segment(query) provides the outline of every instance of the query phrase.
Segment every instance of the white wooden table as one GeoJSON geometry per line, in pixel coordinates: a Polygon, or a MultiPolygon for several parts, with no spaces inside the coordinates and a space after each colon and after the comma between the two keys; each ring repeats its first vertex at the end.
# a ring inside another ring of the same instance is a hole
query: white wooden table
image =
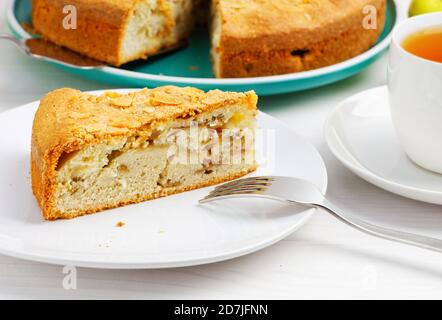
{"type": "MultiPolygon", "coordinates": [[[[24,261],[0,255],[0,298],[66,298],[77,299],[81,298],[212,299],[230,298],[235,299],[267,299],[353,298],[357,299],[370,298],[442,298],[442,255],[373,238],[353,230],[319,211],[306,226],[285,240],[263,251],[231,261],[205,266],[167,270],[115,271],[84,269],[78,269],[77,290],[66,290],[62,288],[62,267],[24,261]]],[[[322,131],[324,121],[331,109],[340,101],[350,95],[365,89],[385,84],[387,59],[385,55],[381,60],[359,75],[333,85],[305,92],[262,98],[259,105],[262,110],[284,121],[315,144],[324,158],[329,174],[329,197],[339,205],[372,222],[429,235],[442,237],[442,208],[412,201],[390,194],[367,183],[346,170],[332,155],[325,144],[322,131]]],[[[84,90],[106,89],[111,86],[91,81],[66,73],[46,64],[36,62],[18,53],[17,48],[5,43],[0,43],[0,112],[38,99],[48,91],[61,87],[72,87],[84,90]]],[[[5,2],[0,0],[0,31],[6,31],[5,2]]]]}

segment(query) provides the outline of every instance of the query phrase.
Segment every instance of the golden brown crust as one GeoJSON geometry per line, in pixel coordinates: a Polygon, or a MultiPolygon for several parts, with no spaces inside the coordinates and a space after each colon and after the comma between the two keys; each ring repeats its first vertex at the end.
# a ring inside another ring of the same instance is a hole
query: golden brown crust
{"type": "Polygon", "coordinates": [[[35,30],[46,38],[59,45],[64,46],[93,58],[113,64],[117,65],[122,63],[120,53],[120,51],[125,24],[135,5],[137,0],[120,1],[114,0],[101,1],[97,0],[88,1],[84,0],[33,0],[32,7],[32,19],[35,30]],[[66,30],[63,26],[63,22],[66,16],[62,9],[67,5],[74,5],[77,9],[77,29],[66,30]]]}
{"type": "MultiPolygon", "coordinates": [[[[32,0],[32,20],[35,31],[39,33],[45,38],[57,44],[86,55],[86,56],[118,66],[130,61],[140,59],[146,57],[155,52],[144,52],[132,57],[124,57],[122,51],[124,37],[128,21],[141,0],[32,0]],[[66,30],[63,26],[63,22],[67,15],[63,12],[63,8],[68,5],[73,6],[77,9],[77,29],[70,29],[66,30]]],[[[165,13],[171,11],[165,2],[160,0],[158,5],[165,13]]],[[[165,31],[170,30],[173,26],[174,22],[169,19],[165,23],[165,31]]],[[[171,17],[170,13],[167,17],[171,17]]]]}
{"type": "Polygon", "coordinates": [[[240,0],[216,0],[222,21],[221,43],[217,51],[220,56],[220,68],[219,77],[248,77],[281,74],[310,70],[334,64],[351,58],[365,51],[376,42],[384,27],[386,16],[386,0],[298,0],[276,1],[240,0]],[[377,12],[377,29],[366,29],[362,24],[368,13],[364,9],[371,5],[377,12]]]}
{"type": "MultiPolygon", "coordinates": [[[[95,96],[83,93],[77,90],[65,88],[54,91],[50,93],[42,99],[35,116],[32,133],[31,160],[31,171],[33,192],[36,197],[46,219],[60,218],[55,209],[54,197],[56,182],[56,169],[59,159],[63,153],[69,153],[81,149],[85,146],[104,140],[109,140],[117,136],[128,137],[143,129],[155,124],[160,124],[173,119],[190,117],[200,113],[217,109],[235,103],[246,105],[252,109],[256,109],[257,97],[254,92],[242,93],[233,93],[214,90],[206,93],[198,89],[167,86],[154,89],[146,89],[123,95],[109,92],[101,96],[95,96]]],[[[132,204],[138,200],[129,200],[132,204]]]]}

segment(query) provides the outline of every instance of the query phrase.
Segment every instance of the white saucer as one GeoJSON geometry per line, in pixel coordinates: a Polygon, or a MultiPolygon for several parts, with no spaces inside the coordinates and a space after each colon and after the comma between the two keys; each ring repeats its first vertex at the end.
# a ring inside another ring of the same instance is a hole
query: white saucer
{"type": "Polygon", "coordinates": [[[399,195],[416,200],[436,204],[442,204],[442,175],[430,172],[414,164],[403,151],[396,136],[390,116],[388,97],[388,90],[385,86],[366,91],[351,97],[337,106],[328,119],[325,126],[325,136],[328,146],[337,158],[349,169],[362,178],[379,187],[399,195]]]}
{"type": "MultiPolygon", "coordinates": [[[[207,195],[211,188],[198,190],[71,220],[51,222],[43,221],[40,211],[32,194],[29,167],[31,128],[33,117],[39,102],[35,102],[0,114],[0,143],[2,150],[0,161],[0,253],[20,258],[56,264],[101,268],[132,269],[178,267],[209,263],[238,257],[264,248],[286,237],[305,223],[314,211],[310,210],[296,214],[293,208],[264,200],[260,201],[247,199],[219,203],[211,206],[199,206],[197,201],[207,195]],[[126,225],[120,229],[115,226],[120,220],[126,225]]],[[[280,122],[269,116],[261,113],[258,118],[259,127],[269,130],[259,151],[268,155],[267,159],[260,157],[257,161],[262,165],[256,175],[270,174],[296,176],[310,181],[317,185],[322,191],[326,190],[327,180],[326,169],[320,156],[313,146],[280,122]]],[[[117,90],[125,93],[129,90],[117,90]]]]}

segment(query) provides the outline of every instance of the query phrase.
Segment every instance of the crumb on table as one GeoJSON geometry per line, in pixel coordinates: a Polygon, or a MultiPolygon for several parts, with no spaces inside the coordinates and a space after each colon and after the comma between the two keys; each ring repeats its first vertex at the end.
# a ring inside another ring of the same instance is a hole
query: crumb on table
{"type": "Polygon", "coordinates": [[[126,225],[125,224],[125,223],[121,221],[119,221],[118,223],[117,221],[116,227],[120,228],[126,225]]]}

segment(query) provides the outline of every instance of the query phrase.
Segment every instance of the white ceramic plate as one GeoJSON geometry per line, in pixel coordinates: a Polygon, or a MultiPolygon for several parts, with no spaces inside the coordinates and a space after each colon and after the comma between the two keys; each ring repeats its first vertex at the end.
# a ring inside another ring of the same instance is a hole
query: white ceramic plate
{"type": "Polygon", "coordinates": [[[423,169],[412,162],[403,151],[396,136],[390,115],[388,97],[388,90],[385,86],[363,92],[352,97],[343,102],[332,112],[325,126],[325,136],[328,146],[337,158],[349,169],[362,178],[379,187],[402,196],[416,200],[437,204],[442,204],[442,176],[423,169]]]}
{"type": "MultiPolygon", "coordinates": [[[[0,253],[20,258],[56,264],[101,268],[113,268],[124,269],[177,267],[204,264],[238,257],[265,248],[289,235],[307,221],[313,211],[296,212],[291,208],[275,202],[244,199],[220,203],[209,206],[200,206],[196,203],[208,193],[211,188],[198,190],[71,220],[51,222],[43,221],[37,204],[32,194],[29,167],[30,142],[32,121],[38,101],[0,114],[0,144],[2,148],[0,163],[0,253]],[[121,228],[115,227],[120,220],[126,225],[121,228]]],[[[318,152],[305,140],[278,121],[267,115],[261,113],[258,120],[260,128],[267,129],[260,152],[267,156],[258,160],[262,165],[256,175],[269,174],[295,176],[311,181],[325,192],[327,183],[326,169],[318,152]]]]}

